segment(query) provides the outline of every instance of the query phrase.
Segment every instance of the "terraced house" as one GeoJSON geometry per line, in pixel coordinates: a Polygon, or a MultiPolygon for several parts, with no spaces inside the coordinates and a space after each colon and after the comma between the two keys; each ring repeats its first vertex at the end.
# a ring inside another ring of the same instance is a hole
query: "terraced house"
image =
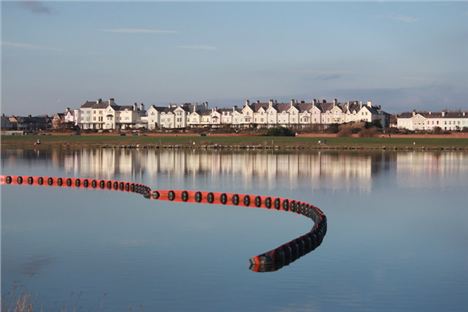
{"type": "Polygon", "coordinates": [[[74,116],[76,124],[82,129],[87,130],[104,130],[127,129],[148,127],[144,117],[146,113],[143,102],[139,105],[136,103],[126,106],[122,106],[115,104],[114,99],[112,98],[107,101],[100,99],[93,101],[88,101],[81,105],[78,111],[74,116]]]}
{"type": "Polygon", "coordinates": [[[439,127],[441,130],[456,131],[460,131],[468,127],[468,112],[460,111],[424,112],[412,111],[414,112],[407,112],[397,115],[397,127],[401,129],[414,130],[427,130],[431,131],[439,127]]]}
{"type": "Polygon", "coordinates": [[[339,103],[336,99],[331,102],[314,100],[310,102],[292,100],[288,103],[279,103],[275,100],[270,100],[266,102],[246,100],[242,107],[222,108],[208,108],[208,102],[199,103],[170,104],[166,106],[157,106],[151,105],[146,111],[143,104],[130,106],[118,106],[112,98],[107,101],[99,100],[86,102],[73,114],[66,112],[69,119],[75,118],[75,122],[83,129],[105,130],[145,128],[150,130],[163,129],[208,128],[226,127],[243,128],[268,128],[280,126],[294,128],[305,128],[317,125],[327,125],[361,121],[372,122],[379,121],[383,126],[387,125],[387,114],[381,110],[380,106],[373,106],[369,100],[366,105],[361,102],[353,102],[339,103]]]}

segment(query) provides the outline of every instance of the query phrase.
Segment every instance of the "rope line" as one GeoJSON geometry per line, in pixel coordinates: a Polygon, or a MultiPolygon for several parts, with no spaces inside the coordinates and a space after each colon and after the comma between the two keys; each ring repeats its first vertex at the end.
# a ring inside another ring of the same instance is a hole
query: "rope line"
{"type": "Polygon", "coordinates": [[[290,212],[305,216],[313,220],[314,224],[311,230],[305,234],[269,251],[250,258],[250,270],[257,272],[266,272],[278,270],[317,248],[321,243],[326,233],[327,227],[326,215],[317,207],[305,202],[285,198],[246,194],[182,190],[154,190],[143,184],[112,180],[65,177],[37,176],[12,176],[0,175],[0,185],[20,185],[43,186],[120,191],[140,194],[149,200],[163,200],[177,202],[239,206],[251,208],[259,208],[290,212]]]}

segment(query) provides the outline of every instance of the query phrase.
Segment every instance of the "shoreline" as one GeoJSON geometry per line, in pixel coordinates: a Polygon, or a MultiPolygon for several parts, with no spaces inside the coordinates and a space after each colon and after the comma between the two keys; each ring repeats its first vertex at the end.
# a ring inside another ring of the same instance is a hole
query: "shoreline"
{"type": "Polygon", "coordinates": [[[67,135],[61,134],[45,135],[1,136],[1,147],[8,149],[14,148],[27,149],[40,149],[53,147],[72,148],[92,147],[97,148],[114,148],[195,149],[224,150],[371,150],[408,151],[412,150],[431,151],[468,151],[468,134],[463,133],[456,136],[446,135],[442,136],[436,135],[415,135],[407,136],[397,135],[366,138],[354,137],[339,137],[335,135],[325,134],[321,135],[307,134],[294,137],[276,137],[245,135],[227,135],[217,134],[205,136],[190,134],[157,134],[121,136],[117,135],[93,135],[89,134],[79,135],[67,135]],[[40,145],[35,144],[36,140],[40,140],[40,145]]]}

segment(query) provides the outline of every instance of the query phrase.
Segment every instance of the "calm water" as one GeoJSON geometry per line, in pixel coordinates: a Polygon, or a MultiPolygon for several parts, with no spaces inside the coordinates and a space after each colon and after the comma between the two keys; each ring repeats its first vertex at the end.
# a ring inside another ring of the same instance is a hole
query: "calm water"
{"type": "Polygon", "coordinates": [[[4,186],[1,191],[2,217],[2,297],[7,300],[15,293],[24,291],[32,294],[32,301],[49,312],[65,307],[70,311],[167,311],[377,311],[465,311],[468,304],[468,154],[454,152],[440,153],[347,153],[325,152],[287,154],[277,153],[230,153],[140,150],[85,149],[80,151],[38,151],[2,150],[2,174],[52,175],[111,178],[141,182],[155,188],[195,189],[276,195],[308,201],[322,208],[328,218],[328,231],[321,246],[292,264],[274,273],[253,273],[248,268],[249,257],[271,249],[308,231],[312,227],[309,219],[291,214],[259,209],[170,203],[151,201],[132,194],[64,189],[4,186]]]}

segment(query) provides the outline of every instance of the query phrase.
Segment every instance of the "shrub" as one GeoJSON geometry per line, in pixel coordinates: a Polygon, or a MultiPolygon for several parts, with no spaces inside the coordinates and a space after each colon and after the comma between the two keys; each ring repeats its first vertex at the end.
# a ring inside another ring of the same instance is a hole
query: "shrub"
{"type": "Polygon", "coordinates": [[[376,136],[378,132],[376,128],[370,128],[366,129],[362,129],[359,133],[359,137],[374,137],[376,136]]]}
{"type": "Polygon", "coordinates": [[[341,129],[337,134],[338,137],[350,137],[352,135],[353,131],[353,129],[349,127],[345,127],[341,129]]]}
{"type": "Polygon", "coordinates": [[[339,132],[339,128],[338,124],[330,124],[325,130],[324,132],[327,133],[333,133],[335,134],[339,132]]]}
{"type": "Polygon", "coordinates": [[[442,134],[443,132],[442,128],[437,126],[438,127],[434,127],[433,129],[433,133],[436,134],[442,134]]]}
{"type": "Polygon", "coordinates": [[[288,128],[280,127],[278,127],[274,128],[269,128],[265,135],[268,136],[295,136],[295,132],[288,128]]]}

